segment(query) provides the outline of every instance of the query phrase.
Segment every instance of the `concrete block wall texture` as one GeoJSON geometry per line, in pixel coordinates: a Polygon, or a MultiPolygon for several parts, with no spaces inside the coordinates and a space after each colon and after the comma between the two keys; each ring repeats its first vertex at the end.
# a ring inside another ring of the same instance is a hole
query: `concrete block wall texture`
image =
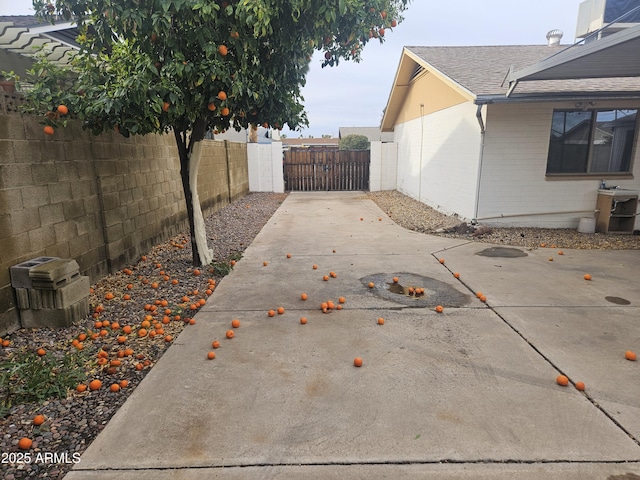
{"type": "MultiPolygon", "coordinates": [[[[177,150],[174,135],[150,135],[125,138],[114,132],[94,136],[83,130],[78,122],[71,122],[50,137],[44,134],[37,118],[15,114],[0,115],[0,336],[19,327],[19,317],[9,272],[11,266],[36,257],[45,256],[76,259],[81,272],[93,281],[136,261],[142,253],[172,236],[188,229],[177,150]]],[[[198,178],[199,192],[204,215],[208,215],[249,192],[246,144],[205,140],[198,178]]]]}

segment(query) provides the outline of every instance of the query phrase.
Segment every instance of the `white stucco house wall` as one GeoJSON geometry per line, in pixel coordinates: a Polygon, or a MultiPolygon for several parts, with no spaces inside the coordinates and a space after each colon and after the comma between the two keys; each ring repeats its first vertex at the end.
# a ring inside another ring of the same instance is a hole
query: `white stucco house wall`
{"type": "MultiPolygon", "coordinates": [[[[576,228],[582,217],[594,216],[598,191],[602,181],[628,189],[640,190],[640,155],[637,113],[640,108],[640,78],[587,78],[521,82],[507,95],[510,84],[505,80],[508,72],[528,67],[566,48],[562,46],[517,46],[404,47],[381,125],[382,131],[393,132],[397,149],[397,190],[448,214],[456,214],[464,219],[488,225],[576,228]]],[[[634,229],[640,229],[638,219],[634,229]]]]}

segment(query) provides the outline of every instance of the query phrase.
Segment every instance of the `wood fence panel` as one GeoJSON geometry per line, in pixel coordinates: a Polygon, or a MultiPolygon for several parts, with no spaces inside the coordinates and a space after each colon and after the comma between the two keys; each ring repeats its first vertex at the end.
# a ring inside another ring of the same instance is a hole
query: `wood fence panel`
{"type": "Polygon", "coordinates": [[[308,148],[295,148],[285,151],[284,160],[284,170],[285,190],[290,191],[356,191],[369,189],[369,177],[370,155],[369,150],[341,150],[329,147],[312,147],[308,148]]]}

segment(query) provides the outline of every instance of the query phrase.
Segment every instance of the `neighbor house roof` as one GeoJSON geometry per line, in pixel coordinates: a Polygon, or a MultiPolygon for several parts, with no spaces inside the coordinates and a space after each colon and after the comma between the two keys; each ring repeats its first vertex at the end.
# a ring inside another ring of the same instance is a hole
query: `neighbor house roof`
{"type": "Polygon", "coordinates": [[[283,146],[294,147],[326,146],[339,146],[339,138],[321,137],[319,138],[282,138],[283,146]]]}
{"type": "Polygon", "coordinates": [[[341,139],[348,135],[362,135],[367,137],[369,141],[394,142],[394,134],[387,132],[382,132],[379,127],[339,127],[339,138],[341,139]]]}
{"type": "Polygon", "coordinates": [[[0,16],[0,48],[12,53],[28,57],[32,57],[42,51],[51,62],[67,64],[79,49],[76,39],[78,32],[73,22],[61,20],[55,24],[46,23],[33,16],[0,16]]]}
{"type": "Polygon", "coordinates": [[[506,96],[509,84],[506,80],[508,73],[523,70],[563,50],[568,46],[527,45],[519,46],[448,46],[440,47],[411,46],[404,48],[385,111],[381,128],[386,131],[392,128],[412,79],[425,72],[435,75],[475,103],[484,103],[496,101],[514,101],[547,100],[552,98],[605,97],[627,97],[640,98],[640,77],[583,79],[543,80],[525,82],[520,84],[510,97],[506,96]]]}

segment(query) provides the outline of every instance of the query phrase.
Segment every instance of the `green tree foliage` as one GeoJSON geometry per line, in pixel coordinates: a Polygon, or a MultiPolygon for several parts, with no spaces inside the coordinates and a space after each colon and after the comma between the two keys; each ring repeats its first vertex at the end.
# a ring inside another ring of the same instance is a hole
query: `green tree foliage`
{"type": "Polygon", "coordinates": [[[363,135],[352,134],[346,136],[340,140],[339,147],[342,150],[368,150],[370,147],[370,143],[367,137],[363,135]]]}
{"type": "MultiPolygon", "coordinates": [[[[397,25],[410,0],[33,0],[35,11],[46,20],[73,19],[79,27],[82,49],[67,80],[73,79],[73,88],[57,91],[47,78],[48,66],[40,66],[32,96],[43,113],[54,110],[57,102],[64,103],[96,134],[114,128],[123,135],[174,132],[181,161],[181,171],[193,239],[193,193],[188,182],[194,148],[204,137],[207,131],[247,128],[250,124],[261,124],[279,129],[286,124],[293,130],[308,125],[301,94],[314,50],[325,51],[323,66],[334,66],[342,59],[359,61],[362,49],[371,40],[383,41],[387,30],[397,25]]],[[[194,263],[203,263],[196,250],[203,246],[194,241],[194,263]]]]}

